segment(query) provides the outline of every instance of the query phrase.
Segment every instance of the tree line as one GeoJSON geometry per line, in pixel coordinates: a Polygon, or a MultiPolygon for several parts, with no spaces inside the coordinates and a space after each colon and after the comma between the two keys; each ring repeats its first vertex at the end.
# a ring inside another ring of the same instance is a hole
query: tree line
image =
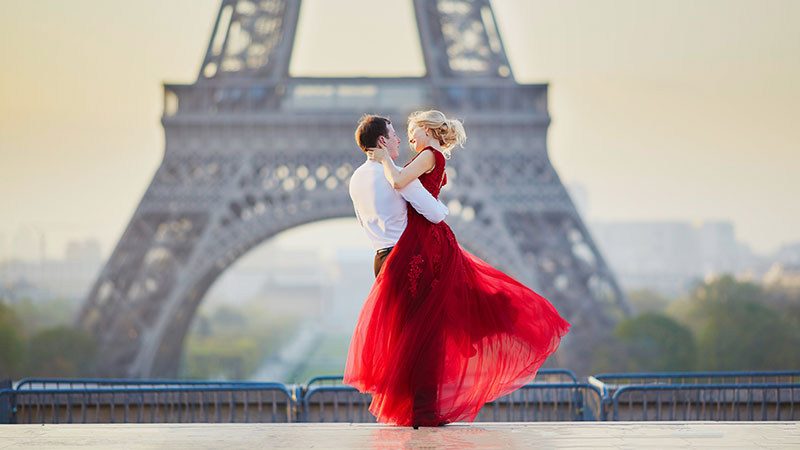
{"type": "MultiPolygon", "coordinates": [[[[761,285],[725,276],[696,285],[687,296],[671,300],[647,291],[630,292],[629,297],[637,313],[633,316],[622,320],[605,336],[597,337],[602,343],[592,355],[589,373],[620,372],[800,370],[800,290],[761,285]]],[[[27,300],[10,303],[0,299],[0,379],[31,377],[92,377],[99,363],[92,335],[71,325],[75,306],[65,301],[37,303],[27,300]]],[[[236,306],[222,306],[213,311],[200,310],[186,339],[179,378],[246,380],[268,358],[284,344],[301,317],[275,317],[263,303],[251,302],[236,306]]]]}
{"type": "Polygon", "coordinates": [[[633,292],[628,296],[639,313],[620,322],[594,356],[590,372],[737,371],[774,370],[800,370],[800,290],[758,284],[746,281],[739,281],[730,276],[723,276],[713,280],[696,285],[687,296],[670,300],[648,291],[633,292]]]}

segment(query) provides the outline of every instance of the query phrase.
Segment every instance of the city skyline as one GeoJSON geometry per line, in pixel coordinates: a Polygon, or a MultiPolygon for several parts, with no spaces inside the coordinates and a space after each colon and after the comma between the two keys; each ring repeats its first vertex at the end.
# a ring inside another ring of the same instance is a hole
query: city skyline
{"type": "MultiPolygon", "coordinates": [[[[278,252],[290,252],[317,249],[323,257],[327,257],[338,249],[360,249],[367,256],[366,260],[372,257],[372,248],[355,218],[337,218],[303,225],[289,229],[261,243],[245,254],[241,260],[244,264],[255,253],[263,253],[264,247],[269,247],[278,252]],[[316,238],[320,232],[319,227],[325,227],[324,233],[337,236],[336,242],[319,242],[316,238]]],[[[31,262],[69,260],[71,248],[76,247],[90,246],[103,260],[109,256],[116,242],[105,245],[100,238],[88,235],[84,237],[65,240],[63,248],[54,250],[47,247],[49,240],[46,233],[37,227],[21,226],[9,235],[0,230],[0,263],[10,261],[31,262]]],[[[706,225],[719,223],[734,225],[728,220],[689,221],[675,220],[630,220],[626,221],[605,221],[585,222],[592,232],[596,226],[602,227],[612,225],[679,225],[697,228],[706,225]]],[[[567,187],[581,215],[588,205],[587,198],[576,199],[574,190],[568,185],[567,187]]],[[[796,241],[783,243],[773,254],[787,246],[800,244],[796,241]]],[[[738,240],[736,242],[752,250],[746,242],[738,240]]]]}
{"type": "MultiPolygon", "coordinates": [[[[656,3],[626,1],[549,3],[495,0],[493,6],[515,76],[520,83],[550,83],[549,155],[564,182],[584,184],[593,203],[587,221],[731,220],[739,238],[763,254],[800,238],[797,225],[800,213],[789,207],[800,182],[792,175],[800,160],[795,148],[800,134],[791,123],[800,117],[800,62],[788,56],[800,53],[800,32],[793,25],[800,16],[800,4],[788,1],[721,1],[656,3]]],[[[162,82],[194,82],[220,1],[210,0],[113,4],[96,1],[68,4],[49,1],[6,4],[1,47],[15,64],[0,70],[0,153],[0,208],[6,218],[0,229],[7,236],[24,226],[39,228],[48,236],[48,256],[56,256],[69,240],[98,236],[106,255],[122,233],[163,155],[163,132],[161,128],[162,82]]],[[[372,76],[422,76],[423,69],[410,2],[383,2],[378,13],[351,14],[359,1],[304,1],[291,68],[293,75],[372,76]],[[354,51],[324,51],[331,46],[346,50],[375,39],[385,44],[386,56],[365,63],[354,51]]]]}
{"type": "MultiPolygon", "coordinates": [[[[772,267],[795,260],[797,251],[787,247],[785,255],[774,254],[770,259],[754,258],[733,239],[733,225],[727,221],[698,224],[684,222],[628,223],[587,223],[605,258],[626,291],[645,289],[675,298],[689,291],[696,280],[727,274],[743,279],[757,281],[772,267]],[[655,252],[660,258],[651,258],[655,252]]],[[[318,283],[325,277],[333,276],[350,290],[352,299],[364,299],[373,275],[356,267],[369,267],[373,260],[373,248],[363,237],[363,231],[348,219],[336,219],[329,222],[326,231],[337,236],[336,242],[314,243],[318,233],[313,223],[296,227],[255,247],[238,260],[216,280],[204,297],[204,304],[239,304],[252,299],[256,292],[266,284],[275,282],[299,286],[318,283]],[[353,283],[353,278],[362,278],[365,283],[353,283]]],[[[33,258],[5,260],[0,252],[0,295],[5,287],[6,299],[12,300],[27,297],[34,299],[65,298],[82,301],[103,263],[97,240],[71,241],[64,258],[40,260],[34,240],[31,252],[33,258]]]]}

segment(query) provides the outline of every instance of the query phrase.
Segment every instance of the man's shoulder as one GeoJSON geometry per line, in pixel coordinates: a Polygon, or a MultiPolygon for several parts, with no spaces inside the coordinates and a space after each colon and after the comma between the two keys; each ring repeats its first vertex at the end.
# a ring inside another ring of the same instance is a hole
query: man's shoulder
{"type": "Polygon", "coordinates": [[[349,189],[351,196],[366,188],[374,185],[375,176],[367,161],[354,170],[349,181],[349,189]]]}
{"type": "Polygon", "coordinates": [[[356,168],[351,176],[349,189],[352,197],[365,189],[375,192],[380,192],[380,195],[390,195],[402,198],[400,191],[394,189],[385,177],[381,164],[371,164],[367,162],[356,168]]]}
{"type": "Polygon", "coordinates": [[[368,160],[354,169],[353,174],[351,177],[357,175],[355,174],[367,173],[372,171],[368,160]]]}
{"type": "Polygon", "coordinates": [[[359,180],[364,179],[369,177],[370,170],[367,166],[367,162],[355,168],[350,178],[351,182],[354,180],[359,180]]]}

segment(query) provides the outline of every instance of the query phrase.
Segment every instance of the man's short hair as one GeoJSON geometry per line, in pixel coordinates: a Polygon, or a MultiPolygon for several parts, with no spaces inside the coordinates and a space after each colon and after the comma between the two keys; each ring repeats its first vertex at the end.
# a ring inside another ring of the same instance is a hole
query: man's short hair
{"type": "Polygon", "coordinates": [[[392,124],[388,118],[380,116],[364,114],[359,121],[355,134],[355,139],[360,148],[365,151],[369,148],[373,148],[377,146],[378,138],[381,136],[388,137],[388,125],[392,124]]]}

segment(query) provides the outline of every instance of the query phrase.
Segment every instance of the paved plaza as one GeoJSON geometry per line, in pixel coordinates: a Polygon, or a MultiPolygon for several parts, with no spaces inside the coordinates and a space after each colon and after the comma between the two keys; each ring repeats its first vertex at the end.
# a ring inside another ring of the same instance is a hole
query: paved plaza
{"type": "Polygon", "coordinates": [[[233,448],[328,449],[629,449],[652,449],[800,449],[800,422],[569,422],[541,423],[488,423],[456,424],[438,428],[422,428],[418,430],[373,424],[108,424],[82,425],[0,425],[0,449],[55,448],[105,449],[110,448],[141,449],[165,448],[178,449],[233,448]]]}

